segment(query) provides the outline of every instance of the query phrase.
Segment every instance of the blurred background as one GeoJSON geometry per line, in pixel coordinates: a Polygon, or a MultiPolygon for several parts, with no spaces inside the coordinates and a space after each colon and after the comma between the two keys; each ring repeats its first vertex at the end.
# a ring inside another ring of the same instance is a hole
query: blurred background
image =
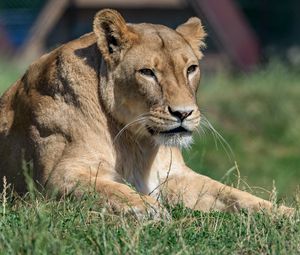
{"type": "Polygon", "coordinates": [[[23,73],[28,64],[46,52],[91,30],[94,15],[100,8],[113,8],[118,10],[128,22],[136,23],[141,22],[159,23],[175,28],[192,16],[200,17],[208,33],[207,46],[204,52],[205,56],[201,63],[202,75],[201,88],[198,95],[200,108],[204,114],[223,137],[221,138],[209,129],[205,129],[195,136],[195,143],[190,151],[185,151],[186,160],[191,167],[197,171],[227,183],[237,185],[266,198],[275,184],[280,198],[286,199],[296,192],[300,183],[300,4],[300,0],[139,0],[1,0],[0,5],[0,95],[23,73]]]}

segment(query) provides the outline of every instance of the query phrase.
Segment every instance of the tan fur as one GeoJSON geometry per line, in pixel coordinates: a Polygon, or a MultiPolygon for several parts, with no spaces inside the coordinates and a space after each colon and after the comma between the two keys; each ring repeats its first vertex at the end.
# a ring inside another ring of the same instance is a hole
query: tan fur
{"type": "MultiPolygon", "coordinates": [[[[22,160],[33,162],[33,177],[37,183],[49,190],[56,190],[62,194],[74,192],[81,195],[81,187],[93,187],[99,193],[108,197],[108,202],[118,211],[133,210],[138,213],[143,213],[149,208],[160,209],[157,200],[162,194],[171,204],[182,200],[188,207],[206,211],[213,210],[236,211],[243,208],[255,211],[264,208],[270,211],[272,207],[271,203],[241,191],[224,185],[194,172],[185,166],[179,147],[188,145],[191,141],[191,132],[195,130],[199,124],[201,116],[196,103],[196,92],[200,78],[198,63],[202,55],[200,50],[205,34],[199,18],[193,18],[174,30],[161,25],[145,24],[126,24],[120,14],[112,10],[101,10],[94,19],[94,32],[66,44],[43,56],[29,67],[26,74],[1,96],[0,107],[0,176],[6,176],[18,192],[26,191],[23,173],[22,160]],[[168,134],[162,133],[181,126],[186,132],[168,134]]],[[[282,211],[289,212],[289,208],[281,207],[282,211]]]]}

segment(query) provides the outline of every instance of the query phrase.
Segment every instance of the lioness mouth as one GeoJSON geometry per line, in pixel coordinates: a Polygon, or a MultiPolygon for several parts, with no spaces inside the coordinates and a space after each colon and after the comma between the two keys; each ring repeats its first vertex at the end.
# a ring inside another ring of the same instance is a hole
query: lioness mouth
{"type": "Polygon", "coordinates": [[[149,127],[147,127],[147,128],[151,135],[158,134],[170,134],[185,133],[191,133],[190,131],[186,129],[181,126],[178,127],[173,129],[172,129],[164,131],[157,131],[149,127]]]}

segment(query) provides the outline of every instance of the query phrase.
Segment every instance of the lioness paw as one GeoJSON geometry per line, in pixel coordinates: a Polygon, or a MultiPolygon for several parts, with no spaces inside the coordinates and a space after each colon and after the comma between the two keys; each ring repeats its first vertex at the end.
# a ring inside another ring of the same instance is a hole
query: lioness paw
{"type": "Polygon", "coordinates": [[[296,211],[294,208],[292,208],[281,205],[282,206],[279,206],[278,210],[279,214],[289,217],[295,216],[294,215],[296,211]]]}
{"type": "Polygon", "coordinates": [[[167,210],[159,203],[154,199],[152,197],[138,196],[140,197],[136,197],[131,200],[116,203],[112,205],[114,211],[121,214],[126,215],[133,216],[138,219],[152,219],[156,220],[167,219],[171,218],[167,210]]]}

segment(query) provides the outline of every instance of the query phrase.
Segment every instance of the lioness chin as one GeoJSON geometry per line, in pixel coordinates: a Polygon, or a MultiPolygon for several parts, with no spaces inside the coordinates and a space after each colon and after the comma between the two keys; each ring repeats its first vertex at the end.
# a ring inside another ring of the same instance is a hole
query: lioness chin
{"type": "MultiPolygon", "coordinates": [[[[68,43],[43,56],[31,65],[21,79],[5,92],[0,101],[0,176],[5,176],[18,192],[26,191],[22,164],[23,160],[33,162],[33,179],[48,190],[56,190],[63,195],[75,190],[75,194],[81,195],[84,189],[91,187],[107,198],[108,203],[119,212],[132,211],[142,215],[151,207],[156,213],[161,211],[158,199],[161,193],[169,203],[183,202],[185,206],[202,211],[218,210],[223,211],[237,211],[243,208],[253,212],[262,209],[272,212],[272,204],[250,194],[222,184],[207,177],[195,173],[186,166],[181,155],[180,147],[188,146],[192,140],[192,133],[198,127],[201,117],[196,101],[196,94],[200,78],[199,61],[202,57],[201,48],[205,34],[204,30],[199,19],[194,17],[174,30],[161,25],[145,24],[127,24],[119,13],[113,10],[106,9],[97,13],[94,19],[93,32],[68,43]]],[[[293,210],[282,206],[278,209],[284,213],[289,213],[293,210]]]]}

